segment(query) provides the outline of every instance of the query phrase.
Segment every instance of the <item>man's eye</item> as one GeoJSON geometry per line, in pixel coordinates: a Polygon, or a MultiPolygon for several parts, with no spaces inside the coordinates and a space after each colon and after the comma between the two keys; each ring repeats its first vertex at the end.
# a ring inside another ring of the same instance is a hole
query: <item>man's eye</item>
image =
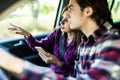
{"type": "Polygon", "coordinates": [[[71,7],[68,8],[69,12],[70,12],[74,9],[71,7]]]}
{"type": "Polygon", "coordinates": [[[69,6],[68,10],[70,11],[71,9],[69,6]]]}

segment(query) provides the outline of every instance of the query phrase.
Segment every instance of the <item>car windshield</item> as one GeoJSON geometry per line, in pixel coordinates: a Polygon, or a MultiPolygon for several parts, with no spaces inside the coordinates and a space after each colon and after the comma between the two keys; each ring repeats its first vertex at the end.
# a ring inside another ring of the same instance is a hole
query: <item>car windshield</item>
{"type": "MultiPolygon", "coordinates": [[[[14,10],[12,10],[12,8],[15,8],[11,6],[11,12],[10,14],[6,16],[1,20],[0,21],[0,28],[1,26],[0,30],[2,34],[0,34],[0,40],[3,40],[15,38],[21,37],[23,36],[17,35],[14,33],[10,31],[8,31],[9,23],[12,23],[23,28],[24,29],[28,31],[34,35],[41,34],[45,33],[50,32],[53,30],[55,22],[55,19],[58,7],[60,0],[27,0],[30,2],[24,3],[24,4],[20,6],[16,6],[18,4],[13,4],[18,8],[14,10]]],[[[112,11],[112,17],[114,22],[120,22],[120,15],[119,17],[120,11],[120,0],[114,0],[115,1],[111,11],[112,11]]],[[[108,0],[109,6],[110,8],[113,0],[109,0],[108,0]]],[[[21,1],[23,0],[19,0],[21,1]]]]}
{"type": "MultiPolygon", "coordinates": [[[[10,27],[9,23],[12,23],[23,28],[24,29],[28,31],[34,35],[39,34],[50,32],[53,30],[55,18],[56,16],[57,10],[59,3],[60,0],[27,0],[29,1],[19,6],[22,2],[20,2],[21,0],[17,2],[17,3],[10,6],[10,10],[9,8],[7,8],[9,12],[10,11],[12,12],[8,14],[10,15],[5,16],[4,18],[0,20],[0,24],[1,26],[0,30],[2,34],[0,34],[0,40],[4,40],[14,38],[23,37],[19,35],[17,35],[14,33],[8,30],[9,25],[10,27]],[[16,8],[14,11],[13,8],[16,8]]],[[[7,12],[8,11],[4,12],[7,13],[7,12]]],[[[3,15],[4,17],[4,14],[3,15]]]]}

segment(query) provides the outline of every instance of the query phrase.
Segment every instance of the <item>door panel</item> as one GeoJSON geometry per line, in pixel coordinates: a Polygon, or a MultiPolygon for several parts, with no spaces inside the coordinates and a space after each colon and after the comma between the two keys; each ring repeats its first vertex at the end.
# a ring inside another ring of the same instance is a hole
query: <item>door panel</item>
{"type": "MultiPolygon", "coordinates": [[[[20,38],[22,39],[14,39],[6,41],[1,41],[0,44],[2,47],[3,48],[8,51],[12,54],[16,56],[25,60],[31,61],[31,62],[41,66],[49,66],[47,64],[43,62],[36,51],[31,50],[27,44],[26,43],[24,39],[25,38],[20,38]]],[[[42,34],[38,36],[35,36],[35,38],[39,40],[47,36],[48,34],[47,32],[46,34],[42,34]]]]}

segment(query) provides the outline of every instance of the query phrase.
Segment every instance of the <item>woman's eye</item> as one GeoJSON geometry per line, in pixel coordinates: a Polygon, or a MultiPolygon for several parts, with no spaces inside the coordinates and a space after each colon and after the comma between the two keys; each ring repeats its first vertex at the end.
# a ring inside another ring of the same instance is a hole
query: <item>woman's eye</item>
{"type": "Polygon", "coordinates": [[[64,19],[64,22],[68,22],[68,20],[66,19],[64,19]]]}

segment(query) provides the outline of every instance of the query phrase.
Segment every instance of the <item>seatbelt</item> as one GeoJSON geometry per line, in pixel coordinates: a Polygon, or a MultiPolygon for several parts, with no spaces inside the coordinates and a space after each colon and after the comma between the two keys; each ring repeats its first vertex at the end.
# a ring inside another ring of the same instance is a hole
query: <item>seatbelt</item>
{"type": "Polygon", "coordinates": [[[64,61],[64,50],[65,52],[64,44],[62,42],[62,37],[63,39],[62,33],[61,31],[59,39],[59,52],[60,60],[64,61]]]}

